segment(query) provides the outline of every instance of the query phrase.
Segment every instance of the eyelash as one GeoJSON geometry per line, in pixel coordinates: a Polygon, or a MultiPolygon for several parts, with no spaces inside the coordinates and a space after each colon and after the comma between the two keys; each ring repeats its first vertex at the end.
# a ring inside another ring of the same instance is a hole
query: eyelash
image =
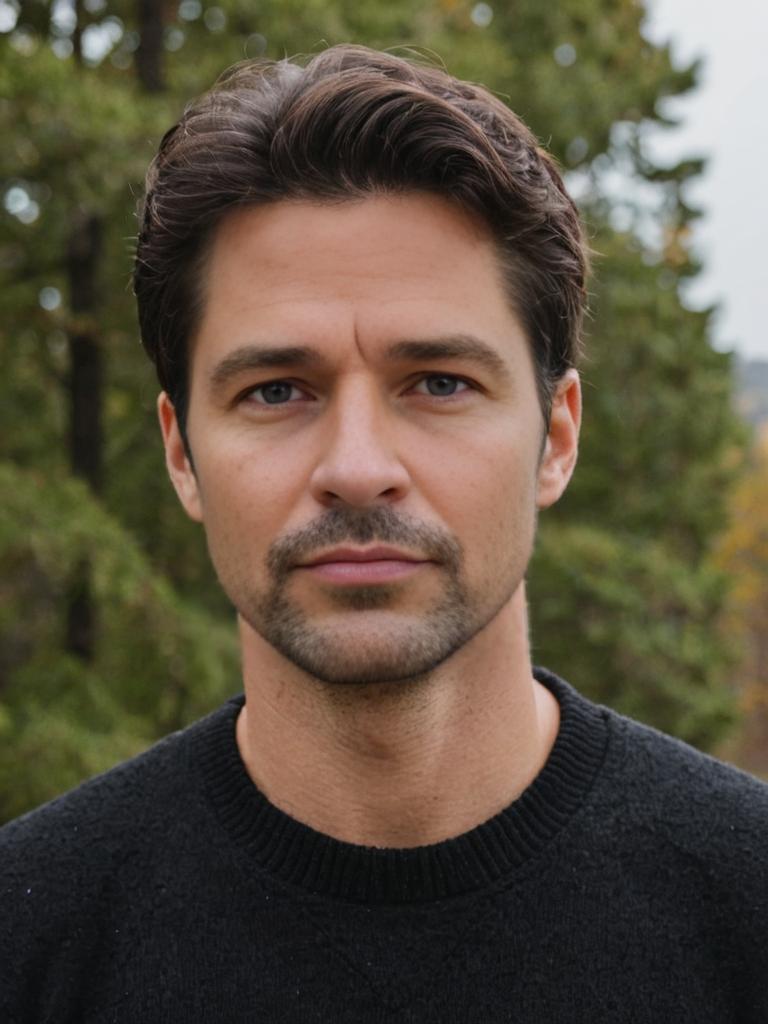
{"type": "MultiPolygon", "coordinates": [[[[457,394],[461,394],[471,390],[476,390],[476,386],[472,382],[461,376],[453,373],[431,372],[433,373],[424,374],[410,386],[408,390],[414,389],[430,380],[448,380],[464,386],[457,394]]],[[[249,399],[265,389],[277,385],[284,385],[292,389],[303,391],[298,385],[287,379],[278,378],[249,389],[240,398],[249,399]]],[[[255,401],[259,406],[277,408],[293,404],[293,401],[289,400],[284,402],[277,402],[255,401]]],[[[456,392],[446,396],[433,395],[426,392],[419,393],[428,397],[446,400],[454,397],[456,392]]]]}

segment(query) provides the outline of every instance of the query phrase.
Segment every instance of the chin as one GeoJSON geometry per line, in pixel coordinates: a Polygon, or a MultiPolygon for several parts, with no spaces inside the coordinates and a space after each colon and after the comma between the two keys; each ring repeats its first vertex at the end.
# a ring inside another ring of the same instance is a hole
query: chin
{"type": "Polygon", "coordinates": [[[264,636],[287,660],[309,675],[322,682],[335,685],[363,685],[387,683],[403,683],[426,677],[462,645],[458,637],[448,642],[436,643],[434,635],[418,635],[421,631],[400,631],[390,636],[371,636],[370,629],[365,634],[355,636],[356,631],[346,629],[341,637],[335,630],[326,631],[304,630],[301,636],[264,636]]]}
{"type": "Polygon", "coordinates": [[[319,622],[283,606],[278,614],[247,620],[253,629],[288,661],[319,682],[339,686],[360,686],[387,683],[406,683],[424,679],[465,645],[484,623],[473,625],[467,615],[443,608],[441,614],[406,615],[374,610],[351,615],[347,612],[319,622]]]}

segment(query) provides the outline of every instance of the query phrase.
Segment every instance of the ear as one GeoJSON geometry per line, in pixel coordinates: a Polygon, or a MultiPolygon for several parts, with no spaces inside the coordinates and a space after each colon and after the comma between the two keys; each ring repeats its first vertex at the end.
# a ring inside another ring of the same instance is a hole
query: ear
{"type": "Polygon", "coordinates": [[[574,369],[570,369],[560,378],[553,396],[549,428],[538,471],[537,498],[537,508],[544,509],[555,503],[565,491],[574,469],[577,457],[579,432],[581,417],[581,391],[578,373],[574,369]]]}
{"type": "Polygon", "coordinates": [[[196,476],[185,449],[176,415],[175,409],[167,393],[163,392],[158,396],[157,409],[164,443],[166,464],[169,475],[180,501],[189,517],[199,523],[203,520],[201,497],[196,476]]]}

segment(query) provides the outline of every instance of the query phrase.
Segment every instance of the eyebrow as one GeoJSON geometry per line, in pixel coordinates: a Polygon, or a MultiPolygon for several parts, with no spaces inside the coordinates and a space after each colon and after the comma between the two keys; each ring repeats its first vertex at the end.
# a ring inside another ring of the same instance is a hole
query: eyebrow
{"type": "Polygon", "coordinates": [[[306,346],[279,346],[265,347],[254,345],[246,345],[236,349],[219,362],[213,369],[210,375],[210,384],[213,390],[218,390],[225,386],[232,378],[243,372],[266,369],[278,369],[290,367],[304,367],[318,364],[323,361],[319,352],[306,346]]]}
{"type": "MultiPolygon", "coordinates": [[[[390,346],[384,355],[388,362],[438,362],[442,360],[465,360],[477,363],[496,375],[507,378],[509,374],[505,361],[495,349],[475,336],[466,333],[433,339],[402,340],[390,346]]],[[[308,346],[261,346],[252,344],[242,346],[230,353],[213,368],[210,375],[210,385],[213,390],[219,390],[227,385],[233,377],[248,371],[270,369],[303,368],[320,365],[326,361],[321,352],[308,346]]]]}
{"type": "Polygon", "coordinates": [[[427,362],[456,359],[463,359],[480,365],[496,375],[508,377],[509,373],[505,360],[493,347],[475,336],[466,334],[459,334],[443,338],[418,340],[403,340],[391,346],[387,353],[387,358],[391,361],[422,361],[427,362]]]}

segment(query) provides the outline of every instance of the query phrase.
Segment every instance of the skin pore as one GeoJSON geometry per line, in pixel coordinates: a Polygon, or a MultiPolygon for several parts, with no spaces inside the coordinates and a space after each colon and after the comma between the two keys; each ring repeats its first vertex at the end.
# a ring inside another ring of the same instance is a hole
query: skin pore
{"type": "Polygon", "coordinates": [[[558,729],[558,703],[531,675],[523,578],[533,545],[537,510],[553,504],[565,489],[575,463],[580,409],[579,377],[571,370],[558,383],[546,437],[527,340],[503,287],[492,238],[481,222],[441,198],[415,193],[328,204],[294,201],[238,210],[222,221],[207,265],[204,315],[192,347],[188,434],[195,470],[187,459],[171,402],[161,394],[159,408],[170,477],[189,516],[203,522],[214,567],[238,614],[246,703],[237,723],[237,744],[249,775],[272,802],[299,820],[331,836],[362,845],[410,847],[440,841],[472,828],[504,808],[524,790],[545,763],[558,729]]]}

